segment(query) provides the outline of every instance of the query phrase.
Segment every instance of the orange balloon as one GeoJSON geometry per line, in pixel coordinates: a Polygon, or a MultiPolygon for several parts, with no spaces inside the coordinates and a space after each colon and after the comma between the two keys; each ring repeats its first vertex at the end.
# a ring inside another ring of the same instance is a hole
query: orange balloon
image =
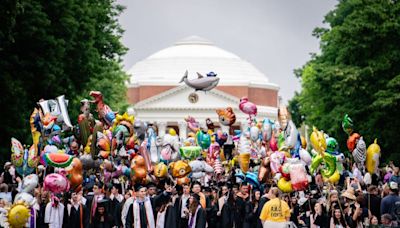
{"type": "Polygon", "coordinates": [[[134,183],[143,183],[146,178],[147,174],[146,163],[145,165],[145,160],[141,155],[137,155],[132,159],[131,164],[131,178],[134,183]]]}
{"type": "Polygon", "coordinates": [[[81,185],[83,181],[82,170],[82,164],[79,158],[73,158],[73,160],[70,167],[66,169],[72,189],[75,189],[76,192],[79,192],[81,188],[81,185]],[[80,189],[79,187],[80,185],[80,189]]]}

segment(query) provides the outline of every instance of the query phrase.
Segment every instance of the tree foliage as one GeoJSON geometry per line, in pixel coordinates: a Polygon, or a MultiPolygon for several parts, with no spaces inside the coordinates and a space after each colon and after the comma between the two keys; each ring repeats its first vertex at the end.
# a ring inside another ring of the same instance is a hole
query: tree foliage
{"type": "Polygon", "coordinates": [[[394,157],[400,154],[398,143],[400,124],[398,111],[400,106],[400,2],[392,0],[341,0],[335,8],[325,16],[324,22],[329,25],[329,28],[316,28],[312,34],[320,40],[321,54],[315,54],[302,68],[295,71],[301,82],[302,91],[293,98],[291,104],[298,108],[298,113],[293,115],[304,116],[307,124],[316,126],[339,140],[343,151],[347,137],[341,128],[341,121],[345,113],[348,113],[355,123],[356,131],[362,134],[367,144],[372,143],[374,138],[378,138],[378,142],[381,146],[385,159],[390,154],[394,157]]]}
{"type": "Polygon", "coordinates": [[[63,94],[70,100],[68,109],[72,121],[75,122],[80,107],[79,102],[81,98],[88,97],[89,90],[99,90],[103,92],[106,101],[115,109],[121,108],[125,104],[126,90],[124,83],[127,77],[121,68],[121,56],[127,51],[120,41],[123,32],[118,23],[117,18],[124,8],[116,4],[114,0],[68,0],[37,1],[21,0],[4,0],[0,8],[0,89],[1,93],[0,102],[2,108],[0,122],[0,148],[3,158],[9,159],[10,137],[16,137],[24,143],[30,144],[29,117],[38,100],[42,98],[51,99],[63,94]]]}

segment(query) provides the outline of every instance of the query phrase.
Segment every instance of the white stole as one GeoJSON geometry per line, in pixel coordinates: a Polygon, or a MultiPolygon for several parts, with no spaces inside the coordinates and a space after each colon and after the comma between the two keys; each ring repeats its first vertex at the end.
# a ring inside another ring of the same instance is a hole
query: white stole
{"type": "Polygon", "coordinates": [[[64,205],[62,203],[58,203],[58,205],[57,207],[53,207],[51,202],[49,202],[46,206],[44,222],[48,224],[49,224],[49,228],[62,228],[63,222],[64,209],[64,205]]]}
{"type": "MultiPolygon", "coordinates": [[[[155,224],[154,219],[152,206],[150,201],[148,197],[146,197],[144,201],[144,205],[146,213],[147,221],[147,227],[150,228],[155,228],[155,224]]],[[[139,203],[136,199],[133,204],[134,225],[134,227],[141,227],[140,218],[140,212],[139,203]]]]}

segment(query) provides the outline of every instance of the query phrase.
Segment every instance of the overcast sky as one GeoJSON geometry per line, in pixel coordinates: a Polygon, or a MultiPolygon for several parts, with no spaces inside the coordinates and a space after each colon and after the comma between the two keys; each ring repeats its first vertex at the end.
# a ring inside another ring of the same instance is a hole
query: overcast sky
{"type": "Polygon", "coordinates": [[[181,39],[191,35],[197,35],[210,40],[220,47],[237,55],[253,64],[268,77],[270,81],[280,86],[280,94],[285,102],[291,98],[296,90],[300,91],[300,85],[293,73],[293,69],[299,68],[310,59],[310,53],[319,52],[319,41],[311,35],[314,28],[318,26],[323,26],[323,17],[337,4],[337,0],[118,0],[119,4],[126,6],[126,9],[120,17],[120,23],[125,31],[122,42],[130,49],[124,58],[124,69],[127,70],[137,62],[160,50],[169,46],[181,39]]]}

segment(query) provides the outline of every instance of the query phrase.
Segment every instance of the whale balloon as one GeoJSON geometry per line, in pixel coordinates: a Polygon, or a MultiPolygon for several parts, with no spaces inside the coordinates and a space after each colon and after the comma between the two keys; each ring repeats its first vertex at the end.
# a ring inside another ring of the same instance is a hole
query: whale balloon
{"type": "Polygon", "coordinates": [[[219,78],[214,76],[212,77],[209,76],[205,77],[203,76],[199,73],[197,73],[198,77],[197,79],[188,80],[188,71],[186,71],[180,82],[180,83],[185,82],[186,85],[194,89],[196,90],[194,91],[209,91],[216,87],[217,86],[219,82],[219,78]]]}

